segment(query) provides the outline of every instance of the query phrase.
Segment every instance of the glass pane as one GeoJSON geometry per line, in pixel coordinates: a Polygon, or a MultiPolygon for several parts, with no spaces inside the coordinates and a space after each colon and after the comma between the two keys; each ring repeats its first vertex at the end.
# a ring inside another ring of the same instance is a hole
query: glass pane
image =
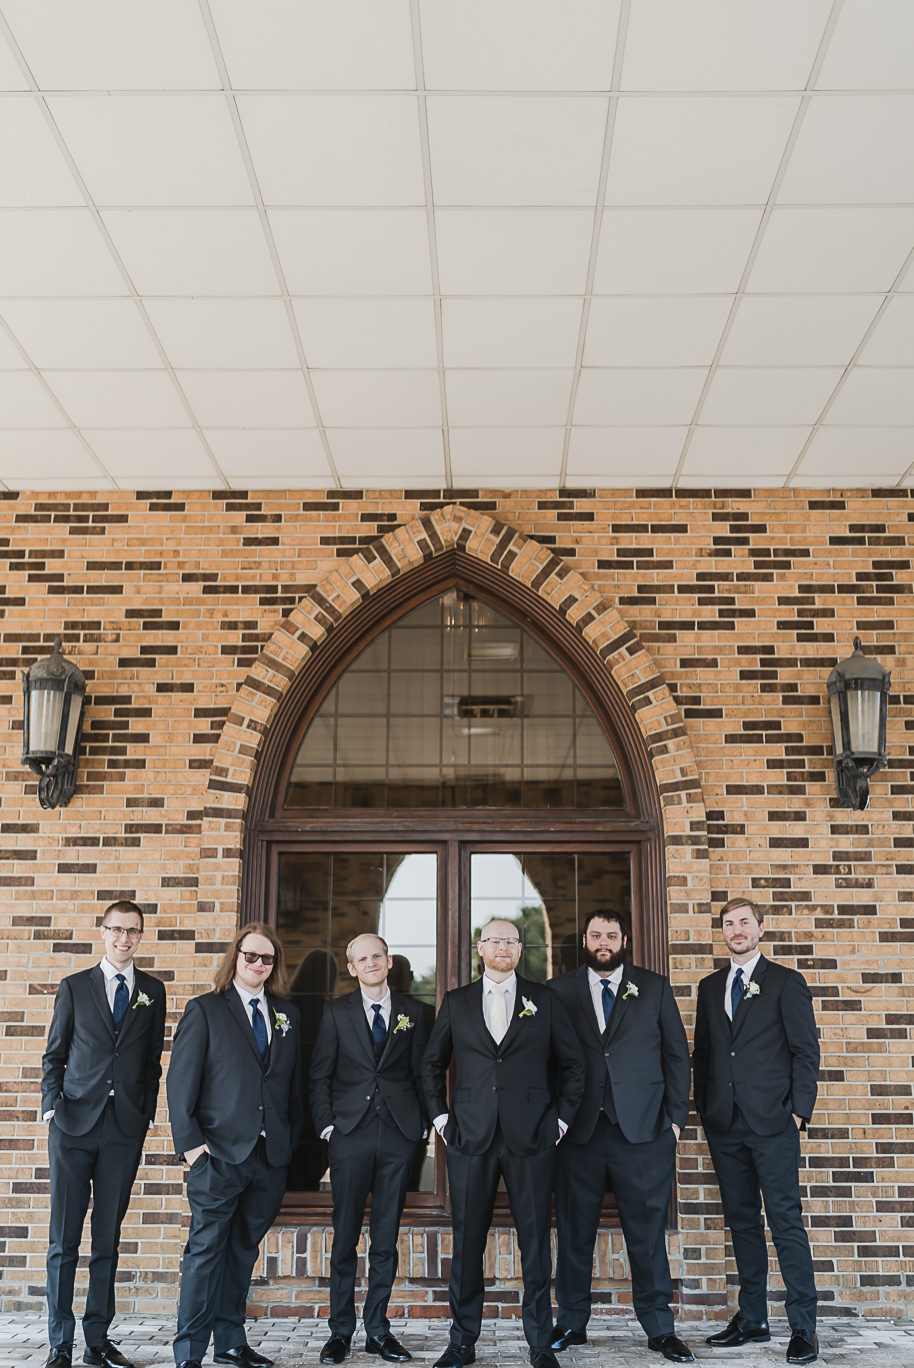
{"type": "MultiPolygon", "coordinates": [[[[394,962],[389,978],[391,988],[416,999],[417,1009],[433,1024],[436,984],[438,869],[435,853],[361,852],[331,853],[289,852],[279,855],[277,890],[277,930],[284,946],[290,974],[290,997],[300,1010],[305,1085],[324,1007],[328,1001],[359,989],[346,963],[346,945],[357,935],[368,932],[382,936],[388,942],[394,962]]],[[[327,1146],[315,1132],[305,1096],[306,1124],[289,1170],[287,1186],[290,1191],[329,1191],[327,1146]]],[[[413,1191],[434,1192],[434,1136],[430,1145],[418,1154],[412,1180],[413,1191]]]]}
{"type": "Polygon", "coordinates": [[[611,744],[586,699],[557,661],[518,625],[479,600],[451,590],[408,614],[370,643],[328,695],[298,750],[285,800],[285,807],[394,808],[527,808],[623,807],[624,795],[611,744]]]}

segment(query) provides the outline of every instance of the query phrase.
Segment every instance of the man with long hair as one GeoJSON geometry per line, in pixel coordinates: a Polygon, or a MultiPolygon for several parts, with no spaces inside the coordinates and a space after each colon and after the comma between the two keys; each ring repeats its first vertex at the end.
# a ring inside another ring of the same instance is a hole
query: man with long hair
{"type": "Polygon", "coordinates": [[[192,1219],[183,1257],[177,1332],[174,1344],[175,1362],[185,1368],[199,1368],[213,1336],[215,1362],[242,1368],[269,1368],[272,1361],[248,1346],[244,1326],[247,1295],[260,1244],[278,1214],[286,1186],[286,1171],[302,1127],[301,1037],[297,1008],[282,997],[287,989],[283,948],[271,926],[251,922],[237,931],[215,975],[214,991],[189,1000],[175,1036],[166,1086],[175,1147],[188,1163],[187,1190],[192,1219]]]}

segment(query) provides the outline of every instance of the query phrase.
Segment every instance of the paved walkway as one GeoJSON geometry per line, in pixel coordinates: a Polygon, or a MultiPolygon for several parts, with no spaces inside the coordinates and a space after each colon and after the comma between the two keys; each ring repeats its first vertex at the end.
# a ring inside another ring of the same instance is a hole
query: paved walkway
{"type": "MultiPolygon", "coordinates": [[[[820,1321],[821,1365],[859,1365],[864,1368],[914,1368],[914,1322],[836,1319],[820,1321]]],[[[560,1355],[561,1368],[611,1363],[612,1368],[657,1368],[666,1361],[647,1350],[644,1335],[634,1318],[613,1317],[592,1323],[592,1343],[560,1355]]],[[[278,1368],[297,1368],[304,1364],[317,1364],[320,1348],[328,1335],[324,1322],[289,1319],[249,1321],[250,1343],[275,1359],[278,1368]]],[[[735,1365],[739,1368],[763,1368],[784,1363],[788,1333],[786,1322],[774,1320],[771,1343],[735,1351],[713,1351],[704,1344],[704,1336],[722,1328],[720,1321],[710,1325],[688,1321],[677,1328],[700,1362],[735,1365]]],[[[172,1364],[170,1345],[174,1327],[171,1318],[131,1317],[114,1324],[111,1337],[140,1368],[172,1364]]],[[[47,1355],[46,1330],[42,1320],[25,1316],[0,1316],[0,1368],[40,1368],[47,1355]]],[[[480,1365],[520,1364],[526,1361],[527,1351],[519,1320],[486,1321],[476,1349],[480,1365]]],[[[413,1320],[394,1322],[393,1329],[421,1364],[432,1364],[447,1344],[447,1322],[413,1320]]],[[[378,1368],[381,1360],[363,1354],[361,1331],[356,1340],[356,1351],[346,1362],[356,1368],[378,1368]]],[[[82,1356],[79,1349],[73,1363],[78,1366],[82,1356]]]]}

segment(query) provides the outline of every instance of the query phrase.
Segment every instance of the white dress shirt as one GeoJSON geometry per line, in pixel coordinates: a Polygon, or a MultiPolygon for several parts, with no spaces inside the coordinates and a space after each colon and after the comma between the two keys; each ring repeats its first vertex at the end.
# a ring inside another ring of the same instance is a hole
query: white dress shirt
{"type": "Polygon", "coordinates": [[[606,1026],[603,1008],[603,996],[602,985],[605,980],[610,983],[615,999],[621,986],[624,965],[620,964],[612,973],[604,978],[589,967],[587,972],[598,1028],[601,1036],[606,1026]]]}
{"type": "Polygon", "coordinates": [[[737,965],[732,959],[726,981],[724,997],[724,1009],[727,1016],[732,1022],[732,1004],[731,995],[733,983],[737,969],[741,969],[744,985],[749,982],[756,966],[761,958],[761,952],[757,951],[753,958],[741,965],[737,965]]]}
{"type": "Polygon", "coordinates": [[[256,999],[264,1024],[265,1022],[268,1045],[272,1037],[272,1031],[269,1008],[262,988],[256,995],[250,992],[235,980],[233,986],[238,993],[244,1005],[247,1017],[253,1033],[253,1019],[251,1007],[251,1003],[256,999]]]}

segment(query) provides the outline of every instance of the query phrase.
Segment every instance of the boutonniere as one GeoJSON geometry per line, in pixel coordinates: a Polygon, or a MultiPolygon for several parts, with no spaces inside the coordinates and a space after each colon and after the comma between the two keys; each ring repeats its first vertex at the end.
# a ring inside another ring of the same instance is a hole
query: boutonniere
{"type": "Polygon", "coordinates": [[[274,1010],[274,1020],[275,1028],[280,1031],[283,1036],[289,1032],[291,1024],[288,1017],[285,1013],[274,1010]]]}
{"type": "Polygon", "coordinates": [[[622,996],[623,1001],[630,997],[637,998],[639,995],[639,987],[633,982],[628,980],[625,991],[622,996]]]}
{"type": "Polygon", "coordinates": [[[408,1015],[402,1014],[398,1014],[397,1018],[397,1022],[393,1033],[397,1033],[401,1031],[407,1031],[414,1028],[415,1023],[410,1019],[408,1015]]]}
{"type": "Polygon", "coordinates": [[[526,997],[522,997],[524,1009],[519,1014],[519,1018],[528,1017],[535,1018],[538,1009],[535,1003],[526,997]]]}
{"type": "Polygon", "coordinates": [[[152,1001],[150,997],[141,991],[137,996],[136,1000],[133,1004],[132,1010],[136,1010],[137,1007],[142,1006],[147,1006],[152,1005],[152,1001]]]}
{"type": "Polygon", "coordinates": [[[746,985],[745,991],[743,995],[743,1000],[749,999],[760,994],[761,989],[759,983],[750,979],[746,985]]]}

